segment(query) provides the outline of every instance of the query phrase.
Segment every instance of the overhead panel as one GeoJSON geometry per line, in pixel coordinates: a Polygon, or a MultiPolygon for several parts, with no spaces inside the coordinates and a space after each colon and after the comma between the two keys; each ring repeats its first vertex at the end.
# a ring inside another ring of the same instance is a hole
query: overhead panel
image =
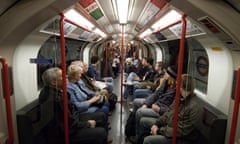
{"type": "Polygon", "coordinates": [[[110,25],[108,20],[106,16],[104,14],[100,6],[97,2],[98,1],[92,0],[88,1],[84,0],[80,0],[79,3],[90,16],[97,22],[99,26],[103,26],[103,28],[109,33],[112,33],[113,32],[113,28],[110,28],[110,26],[106,28],[107,27],[104,27],[106,25],[110,25]]]}
{"type": "MultiPolygon", "coordinates": [[[[65,37],[66,37],[79,40],[95,42],[99,40],[100,36],[97,34],[92,32],[88,32],[88,31],[78,28],[70,23],[64,22],[64,33],[65,37]]],[[[60,31],[59,22],[60,22],[59,17],[56,18],[46,24],[40,31],[40,32],[45,33],[51,35],[55,35],[59,36],[60,35],[60,31]]]]}

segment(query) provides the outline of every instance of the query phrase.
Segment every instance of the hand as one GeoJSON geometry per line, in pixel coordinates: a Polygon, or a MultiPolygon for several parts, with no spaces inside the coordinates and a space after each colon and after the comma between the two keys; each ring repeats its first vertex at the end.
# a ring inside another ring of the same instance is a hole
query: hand
{"type": "Polygon", "coordinates": [[[90,126],[90,128],[95,128],[96,126],[96,121],[94,120],[88,120],[88,122],[90,126]]]}
{"type": "Polygon", "coordinates": [[[153,125],[151,128],[150,134],[151,133],[153,135],[157,135],[157,133],[158,129],[159,129],[157,125],[153,125]]]}
{"type": "Polygon", "coordinates": [[[91,104],[97,102],[100,98],[100,96],[95,96],[93,97],[89,100],[90,105],[91,104]]]}
{"type": "Polygon", "coordinates": [[[134,77],[135,82],[136,81],[140,81],[140,79],[137,75],[136,77],[134,77]]]}
{"type": "Polygon", "coordinates": [[[152,89],[152,87],[148,85],[148,86],[145,87],[148,89],[152,89]]]}
{"type": "Polygon", "coordinates": [[[156,112],[160,112],[160,107],[158,105],[154,104],[152,104],[152,109],[156,112]]]}
{"type": "Polygon", "coordinates": [[[147,105],[145,104],[141,106],[143,107],[141,108],[147,108],[147,105]]]}

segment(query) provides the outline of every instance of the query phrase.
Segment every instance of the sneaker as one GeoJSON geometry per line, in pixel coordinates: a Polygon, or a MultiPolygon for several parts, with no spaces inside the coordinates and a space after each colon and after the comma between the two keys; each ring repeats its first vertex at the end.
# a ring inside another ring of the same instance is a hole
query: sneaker
{"type": "Polygon", "coordinates": [[[132,86],[134,84],[131,82],[123,82],[123,85],[126,86],[132,86]]]}
{"type": "Polygon", "coordinates": [[[133,108],[131,108],[130,107],[129,112],[133,112],[133,108]]]}

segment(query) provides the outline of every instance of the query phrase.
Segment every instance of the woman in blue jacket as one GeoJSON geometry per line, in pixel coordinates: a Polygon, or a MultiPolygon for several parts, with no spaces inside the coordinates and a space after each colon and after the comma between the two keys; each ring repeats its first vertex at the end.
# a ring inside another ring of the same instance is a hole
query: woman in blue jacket
{"type": "Polygon", "coordinates": [[[103,98],[103,96],[98,95],[94,95],[94,92],[88,93],[80,83],[81,73],[82,75],[83,71],[82,68],[76,65],[70,65],[68,69],[68,79],[69,81],[67,87],[67,91],[70,97],[70,101],[77,107],[80,113],[84,113],[101,112],[108,114],[109,110],[109,105],[107,101],[106,99],[102,106],[101,105],[96,106],[103,98]]]}

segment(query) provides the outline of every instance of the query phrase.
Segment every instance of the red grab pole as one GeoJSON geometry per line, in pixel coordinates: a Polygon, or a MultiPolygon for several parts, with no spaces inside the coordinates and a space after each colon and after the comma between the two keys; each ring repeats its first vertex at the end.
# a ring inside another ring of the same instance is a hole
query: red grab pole
{"type": "Polygon", "coordinates": [[[121,114],[122,116],[122,111],[123,97],[123,81],[124,67],[124,25],[122,25],[122,41],[121,54],[122,52],[121,57],[121,92],[120,90],[121,98],[121,114]]]}
{"type": "Polygon", "coordinates": [[[235,136],[236,132],[236,128],[238,120],[239,109],[240,95],[240,68],[239,66],[238,71],[237,80],[235,94],[235,99],[233,112],[232,119],[230,135],[229,144],[234,144],[235,136]]]}
{"type": "Polygon", "coordinates": [[[137,69],[138,72],[140,69],[140,39],[138,39],[138,69],[137,67],[138,71],[137,69]]]}
{"type": "Polygon", "coordinates": [[[108,76],[108,50],[107,41],[105,39],[105,53],[106,51],[105,55],[106,53],[105,61],[106,75],[107,78],[108,76]]]}
{"type": "Polygon", "coordinates": [[[14,132],[13,128],[12,113],[11,106],[10,91],[9,78],[8,65],[6,59],[5,59],[1,57],[0,58],[0,62],[2,63],[3,71],[3,77],[4,91],[5,101],[6,111],[7,119],[8,133],[9,137],[6,142],[6,144],[13,144],[14,142],[14,132]]]}
{"type": "Polygon", "coordinates": [[[176,144],[177,127],[178,123],[178,116],[179,106],[180,92],[180,88],[181,80],[182,70],[184,54],[185,41],[186,29],[187,24],[186,21],[186,15],[183,15],[182,18],[182,30],[180,43],[180,47],[178,61],[178,68],[177,79],[176,94],[175,99],[174,116],[174,124],[173,131],[172,144],[176,144]]]}
{"type": "Polygon", "coordinates": [[[60,25],[60,32],[61,48],[61,58],[62,64],[61,62],[62,67],[62,71],[63,85],[63,102],[64,118],[64,132],[65,140],[65,144],[69,144],[69,137],[68,133],[69,135],[68,122],[68,102],[67,91],[66,84],[67,86],[67,81],[66,74],[67,76],[66,69],[66,58],[65,47],[64,30],[64,16],[65,15],[61,14],[60,25]]]}

